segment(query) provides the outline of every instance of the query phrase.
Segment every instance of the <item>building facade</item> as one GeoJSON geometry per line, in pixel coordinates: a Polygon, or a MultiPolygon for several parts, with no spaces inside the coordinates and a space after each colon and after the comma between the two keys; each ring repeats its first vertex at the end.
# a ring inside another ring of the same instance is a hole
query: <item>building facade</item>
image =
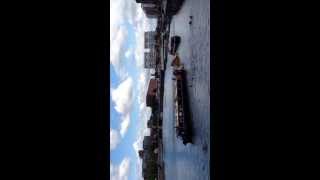
{"type": "Polygon", "coordinates": [[[144,48],[147,49],[153,49],[156,44],[156,38],[157,32],[155,31],[147,31],[145,32],[144,33],[144,48]]]}
{"type": "Polygon", "coordinates": [[[144,68],[149,69],[155,69],[157,64],[157,55],[155,51],[156,50],[153,50],[149,52],[145,52],[144,55],[144,68]]]}
{"type": "Polygon", "coordinates": [[[157,43],[156,39],[156,35],[157,35],[156,31],[148,31],[144,33],[144,45],[145,49],[149,49],[149,52],[145,52],[144,57],[144,68],[150,69],[152,68],[156,68],[157,60],[157,56],[156,43],[157,43]]]}
{"type": "Polygon", "coordinates": [[[158,127],[157,126],[157,120],[155,116],[151,115],[149,120],[147,122],[147,127],[151,129],[152,128],[158,127]]]}
{"type": "Polygon", "coordinates": [[[147,93],[146,100],[146,105],[149,107],[153,107],[155,105],[156,101],[157,88],[157,84],[158,84],[156,79],[150,79],[150,80],[147,93]]]}
{"type": "Polygon", "coordinates": [[[160,9],[158,8],[152,8],[146,7],[148,8],[143,8],[143,10],[147,18],[152,19],[158,18],[161,14],[160,9]]]}
{"type": "Polygon", "coordinates": [[[150,136],[145,136],[143,142],[143,150],[140,150],[139,152],[139,156],[142,160],[142,175],[144,179],[155,179],[157,176],[157,154],[154,152],[155,148],[152,137],[150,136]]]}

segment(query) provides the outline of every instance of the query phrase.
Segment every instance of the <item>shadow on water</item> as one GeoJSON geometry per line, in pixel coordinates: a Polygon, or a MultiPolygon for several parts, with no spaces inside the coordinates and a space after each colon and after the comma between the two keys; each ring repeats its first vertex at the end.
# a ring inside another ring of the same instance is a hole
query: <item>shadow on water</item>
{"type": "Polygon", "coordinates": [[[184,95],[185,103],[184,105],[186,116],[187,117],[185,122],[186,128],[188,131],[188,138],[187,136],[188,141],[192,144],[194,143],[193,139],[194,133],[192,117],[192,114],[190,110],[190,98],[188,92],[188,88],[187,75],[188,75],[187,71],[185,71],[184,78],[185,84],[184,82],[184,87],[183,87],[185,92],[184,95]]]}
{"type": "Polygon", "coordinates": [[[172,16],[178,14],[180,10],[184,3],[184,0],[168,0],[167,10],[167,14],[170,16],[172,16]]]}

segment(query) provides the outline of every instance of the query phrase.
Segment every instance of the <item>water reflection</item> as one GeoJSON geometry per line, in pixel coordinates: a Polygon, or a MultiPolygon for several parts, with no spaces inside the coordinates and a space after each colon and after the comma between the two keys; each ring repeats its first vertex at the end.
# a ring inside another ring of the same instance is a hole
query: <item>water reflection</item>
{"type": "Polygon", "coordinates": [[[210,26],[209,22],[210,10],[209,0],[200,0],[198,1],[186,0],[180,12],[173,18],[171,25],[170,36],[177,35],[181,36],[181,43],[178,52],[187,72],[187,79],[189,87],[188,91],[190,100],[190,107],[191,111],[194,136],[193,138],[194,144],[183,145],[182,141],[176,137],[174,126],[173,84],[172,77],[172,70],[170,64],[173,56],[169,56],[165,75],[165,86],[163,108],[163,139],[165,171],[165,179],[168,180],[201,180],[210,178],[209,166],[210,156],[210,97],[210,85],[209,81],[210,75],[210,26]],[[188,24],[190,15],[193,19],[192,25],[188,24]]]}

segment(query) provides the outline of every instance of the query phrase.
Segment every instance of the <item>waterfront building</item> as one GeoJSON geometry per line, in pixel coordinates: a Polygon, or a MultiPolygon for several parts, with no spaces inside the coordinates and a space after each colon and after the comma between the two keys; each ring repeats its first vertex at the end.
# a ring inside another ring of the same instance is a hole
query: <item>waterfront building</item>
{"type": "Polygon", "coordinates": [[[147,31],[145,32],[144,33],[144,45],[145,49],[153,49],[156,44],[156,42],[157,32],[155,31],[147,31]]]}
{"type": "Polygon", "coordinates": [[[150,128],[155,128],[157,126],[157,122],[156,117],[152,115],[151,117],[150,115],[150,118],[147,122],[147,127],[150,128]]]}
{"type": "Polygon", "coordinates": [[[144,150],[148,150],[152,149],[153,145],[152,147],[152,137],[150,136],[144,136],[143,144],[143,148],[144,150]]]}
{"type": "Polygon", "coordinates": [[[149,107],[154,107],[156,104],[156,100],[157,86],[158,84],[156,79],[150,79],[150,80],[147,93],[146,100],[146,105],[149,107]]]}
{"type": "Polygon", "coordinates": [[[157,64],[157,58],[156,53],[154,50],[150,52],[145,52],[144,55],[144,68],[149,69],[155,69],[157,64]]]}
{"type": "Polygon", "coordinates": [[[159,34],[155,31],[146,31],[144,34],[144,47],[149,50],[149,52],[145,52],[144,55],[144,68],[151,69],[156,68],[157,63],[159,58],[159,52],[158,54],[159,46],[158,44],[157,46],[157,34],[159,34]]]}
{"type": "Polygon", "coordinates": [[[143,142],[143,150],[140,150],[139,152],[139,156],[142,160],[142,175],[144,179],[155,179],[153,178],[157,177],[157,153],[154,152],[155,148],[153,138],[150,136],[145,136],[143,142]]]}

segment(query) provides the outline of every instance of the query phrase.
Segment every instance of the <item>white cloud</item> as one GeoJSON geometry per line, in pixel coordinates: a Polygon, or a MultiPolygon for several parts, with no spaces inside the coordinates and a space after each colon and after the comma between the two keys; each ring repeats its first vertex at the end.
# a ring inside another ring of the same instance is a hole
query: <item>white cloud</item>
{"type": "Polygon", "coordinates": [[[137,137],[135,141],[132,145],[134,150],[136,153],[136,160],[137,158],[136,168],[137,172],[135,173],[138,175],[138,179],[141,180],[143,180],[142,173],[142,162],[138,154],[138,151],[142,149],[143,140],[144,136],[146,136],[150,135],[150,131],[148,127],[147,129],[147,120],[148,120],[151,113],[150,111],[147,115],[141,117],[144,118],[141,121],[141,127],[139,128],[137,137]]]}
{"type": "Polygon", "coordinates": [[[135,141],[132,145],[136,153],[137,163],[136,168],[139,179],[143,179],[141,175],[142,171],[141,166],[142,168],[142,164],[141,160],[138,155],[138,151],[142,149],[143,137],[149,135],[150,135],[150,130],[147,126],[147,122],[149,119],[151,114],[151,110],[150,108],[146,106],[146,93],[148,86],[150,78],[150,74],[149,70],[142,70],[140,73],[138,83],[138,97],[139,113],[138,118],[140,127],[138,127],[137,137],[135,141]]]}
{"type": "MultiPolygon", "coordinates": [[[[139,109],[137,120],[139,125],[137,140],[132,144],[136,152],[138,161],[137,168],[139,179],[142,179],[141,174],[141,162],[138,156],[138,150],[142,148],[143,136],[151,134],[147,126],[147,121],[151,114],[151,109],[146,106],[146,92],[150,77],[150,71],[143,68],[144,62],[144,31],[155,30],[156,24],[156,20],[147,19],[141,8],[141,4],[136,3],[134,0],[110,0],[110,43],[111,47],[110,56],[110,62],[114,68],[122,83],[115,89],[111,89],[111,93],[112,99],[115,103],[115,110],[121,114],[120,135],[123,137],[127,130],[130,124],[130,113],[133,99],[132,98],[132,89],[134,85],[137,88],[137,98],[139,109]],[[123,67],[124,60],[133,55],[136,68],[140,70],[139,80],[133,84],[132,80],[128,75],[127,71],[123,67]],[[123,23],[126,21],[133,26],[135,43],[129,50],[125,51],[124,46],[129,32],[124,28],[123,23]]],[[[115,180],[126,180],[130,160],[126,159],[121,162],[120,167],[110,164],[110,179],[115,180]]]]}
{"type": "Polygon", "coordinates": [[[114,68],[116,73],[121,80],[125,79],[128,75],[123,65],[125,60],[123,55],[128,56],[124,53],[125,51],[124,46],[127,41],[126,40],[128,36],[128,31],[124,25],[125,21],[133,25],[135,21],[135,18],[137,13],[137,9],[140,4],[138,4],[134,1],[128,0],[127,1],[123,0],[110,0],[110,63],[114,68]]]}
{"type": "MultiPolygon", "coordinates": [[[[133,147],[136,153],[136,154],[138,158],[138,151],[142,149],[143,137],[146,136],[150,135],[150,132],[149,127],[148,129],[146,123],[142,123],[145,125],[141,126],[141,127],[136,140],[133,144],[133,147]]],[[[148,119],[144,120],[145,122],[149,119],[147,118],[148,119]]]]}
{"type": "Polygon", "coordinates": [[[121,162],[119,166],[113,165],[114,164],[110,163],[110,179],[113,180],[128,180],[128,177],[130,165],[130,159],[127,157],[125,157],[121,162]]]}
{"type": "Polygon", "coordinates": [[[130,24],[134,24],[134,20],[137,15],[137,8],[141,7],[141,4],[137,3],[133,0],[127,0],[125,10],[126,8],[126,17],[128,21],[130,24]]]}
{"type": "Polygon", "coordinates": [[[136,16],[134,20],[135,24],[134,25],[135,33],[135,37],[136,41],[134,54],[135,56],[136,66],[140,68],[143,68],[143,64],[144,58],[143,60],[144,52],[144,32],[146,31],[155,30],[156,26],[156,19],[147,19],[140,5],[137,7],[136,8],[136,16]]]}
{"type": "Polygon", "coordinates": [[[117,66],[119,65],[120,58],[121,48],[124,42],[127,37],[128,33],[127,28],[126,30],[124,26],[117,26],[112,34],[110,34],[111,41],[110,42],[110,61],[112,65],[117,66]]]}
{"type": "Polygon", "coordinates": [[[123,65],[124,61],[122,54],[124,48],[123,47],[126,41],[128,34],[128,33],[127,29],[123,26],[117,26],[112,34],[110,34],[110,62],[113,66],[117,75],[123,80],[126,76],[125,70],[123,65]]]}
{"type": "Polygon", "coordinates": [[[138,117],[140,126],[138,130],[138,135],[136,140],[133,144],[133,147],[136,152],[137,156],[138,155],[138,151],[142,148],[142,145],[143,137],[150,134],[150,131],[147,127],[147,122],[149,119],[151,114],[151,110],[150,108],[146,106],[146,95],[149,82],[150,78],[150,74],[148,70],[147,70],[140,72],[138,83],[138,95],[139,113],[138,117]]]}
{"type": "Polygon", "coordinates": [[[130,115],[132,107],[133,101],[133,81],[131,77],[129,77],[121,83],[120,84],[116,89],[111,89],[111,97],[113,101],[115,104],[115,109],[121,116],[120,133],[123,138],[128,129],[130,122],[130,115]]]}
{"type": "Polygon", "coordinates": [[[139,92],[138,97],[138,101],[141,111],[142,109],[141,110],[142,107],[140,106],[145,106],[146,99],[146,95],[147,91],[150,78],[150,71],[148,70],[142,70],[140,73],[138,83],[138,92],[139,92]]]}
{"type": "Polygon", "coordinates": [[[123,117],[120,128],[120,133],[123,138],[128,129],[130,122],[130,116],[131,115],[127,114],[123,117]]]}
{"type": "Polygon", "coordinates": [[[118,76],[120,79],[120,81],[123,81],[129,77],[129,74],[127,70],[121,65],[120,67],[119,65],[118,72],[116,69],[116,72],[118,76]]]}
{"type": "Polygon", "coordinates": [[[125,18],[124,8],[126,3],[125,1],[114,0],[110,0],[110,34],[111,40],[113,36],[116,35],[117,29],[119,26],[120,25],[124,22],[125,18]]]}
{"type": "Polygon", "coordinates": [[[143,68],[144,63],[143,62],[144,58],[143,60],[144,52],[144,32],[142,28],[139,28],[136,33],[136,46],[134,55],[135,55],[136,66],[140,68],[143,68]]]}
{"type": "Polygon", "coordinates": [[[132,94],[133,82],[131,77],[129,77],[121,83],[120,84],[116,89],[111,89],[111,96],[116,106],[115,107],[116,111],[122,114],[126,114],[131,109],[132,101],[132,94]]]}
{"type": "Polygon", "coordinates": [[[131,48],[129,49],[125,52],[125,56],[126,58],[130,58],[131,55],[133,50],[131,48]]]}
{"type": "Polygon", "coordinates": [[[127,180],[127,175],[129,171],[130,164],[130,160],[129,158],[125,158],[121,163],[119,169],[119,173],[120,177],[126,177],[127,180]]]}
{"type": "Polygon", "coordinates": [[[141,104],[140,102],[139,109],[141,111],[146,107],[146,103],[145,102],[142,102],[141,104]]]}
{"type": "Polygon", "coordinates": [[[110,60],[111,64],[115,67],[117,74],[120,70],[118,69],[121,68],[121,53],[124,51],[122,47],[123,47],[126,38],[128,34],[127,30],[124,28],[123,23],[127,22],[132,25],[135,32],[135,36],[136,40],[135,48],[133,50],[135,55],[136,63],[137,67],[143,67],[144,37],[144,31],[154,30],[156,26],[156,19],[147,19],[141,7],[141,3],[137,3],[133,0],[110,0],[110,43],[111,47],[110,54],[110,60]]]}
{"type": "Polygon", "coordinates": [[[144,42],[144,31],[155,30],[156,24],[156,19],[147,19],[141,7],[141,4],[134,1],[128,0],[110,0],[110,54],[110,62],[114,67],[117,74],[121,80],[125,79],[127,75],[122,68],[123,60],[123,56],[128,57],[133,53],[135,57],[136,67],[143,68],[144,42]],[[127,38],[128,32],[123,25],[126,21],[127,22],[132,25],[135,32],[135,40],[136,44],[134,45],[133,49],[126,52],[123,48],[127,38]]]}
{"type": "Polygon", "coordinates": [[[119,134],[118,131],[114,130],[115,129],[110,129],[110,150],[111,150],[115,149],[118,144],[119,144],[120,140],[119,134]]]}
{"type": "Polygon", "coordinates": [[[144,73],[140,73],[139,80],[141,83],[145,84],[146,82],[146,74],[144,73]]]}
{"type": "MultiPolygon", "coordinates": [[[[151,129],[147,128],[147,121],[149,118],[150,115],[146,115],[146,116],[144,116],[141,122],[141,126],[138,131],[138,134],[136,139],[132,145],[134,150],[136,154],[137,163],[136,164],[136,174],[138,175],[138,179],[141,180],[143,180],[142,173],[142,161],[139,156],[138,151],[142,149],[143,144],[143,140],[144,136],[146,136],[150,135],[150,130],[151,129]],[[149,117],[147,118],[145,117],[149,117]]],[[[149,113],[151,114],[150,111],[149,113]]]]}

